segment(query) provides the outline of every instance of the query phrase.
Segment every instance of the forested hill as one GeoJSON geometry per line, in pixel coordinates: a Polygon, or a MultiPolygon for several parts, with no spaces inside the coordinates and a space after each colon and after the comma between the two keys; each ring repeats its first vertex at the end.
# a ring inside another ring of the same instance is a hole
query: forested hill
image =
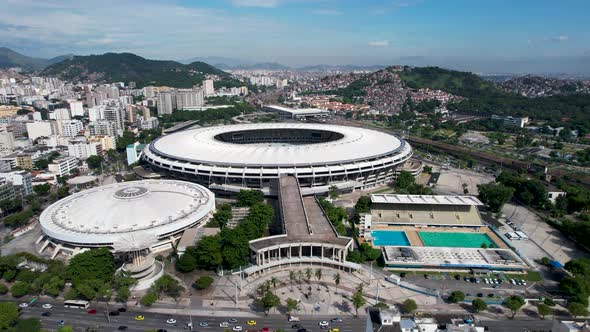
{"type": "Polygon", "coordinates": [[[563,121],[567,121],[572,129],[583,128],[585,133],[590,131],[590,94],[580,93],[574,93],[566,95],[540,96],[535,98],[525,97],[519,94],[507,91],[495,83],[484,80],[475,74],[444,69],[436,67],[418,67],[414,68],[406,67],[398,73],[402,82],[406,87],[414,89],[425,88],[438,89],[458,96],[467,97],[463,100],[447,105],[449,109],[461,112],[478,113],[484,115],[489,115],[493,114],[519,116],[529,116],[537,120],[545,120],[558,126],[563,125],[563,121]]]}
{"type": "Polygon", "coordinates": [[[173,61],[152,60],[141,57],[131,53],[107,53],[102,55],[78,56],[52,65],[44,69],[41,75],[50,76],[56,76],[66,80],[77,82],[136,82],[138,87],[153,85],[159,85],[183,88],[189,88],[196,84],[200,84],[207,74],[212,74],[228,78],[228,73],[203,62],[194,62],[186,65],[173,61]]]}

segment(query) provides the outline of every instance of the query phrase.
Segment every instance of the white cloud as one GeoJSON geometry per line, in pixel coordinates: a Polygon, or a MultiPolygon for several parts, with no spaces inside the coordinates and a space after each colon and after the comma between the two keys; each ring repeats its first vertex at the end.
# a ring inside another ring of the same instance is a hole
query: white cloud
{"type": "Polygon", "coordinates": [[[368,44],[368,46],[373,47],[388,47],[389,45],[389,41],[387,40],[383,40],[381,41],[370,41],[368,44]]]}
{"type": "Polygon", "coordinates": [[[281,0],[231,0],[231,3],[236,6],[241,7],[249,7],[268,8],[272,8],[277,7],[281,4],[281,0]]]}
{"type": "Polygon", "coordinates": [[[559,41],[557,42],[565,41],[569,40],[569,36],[565,35],[558,35],[560,36],[552,37],[551,40],[554,41],[559,41]]]}
{"type": "Polygon", "coordinates": [[[312,14],[316,15],[325,16],[339,16],[343,14],[343,12],[338,10],[332,9],[318,9],[312,11],[312,14]]]}
{"type": "Polygon", "coordinates": [[[93,54],[111,51],[120,52],[131,52],[150,57],[178,59],[210,54],[217,54],[249,46],[251,35],[257,35],[268,38],[283,33],[282,27],[271,18],[242,14],[233,14],[217,9],[188,7],[161,0],[146,2],[142,0],[87,0],[83,1],[65,0],[4,0],[10,2],[10,6],[2,6],[0,13],[0,39],[4,46],[21,49],[26,48],[33,50],[35,56],[53,56],[62,53],[93,54]]]}

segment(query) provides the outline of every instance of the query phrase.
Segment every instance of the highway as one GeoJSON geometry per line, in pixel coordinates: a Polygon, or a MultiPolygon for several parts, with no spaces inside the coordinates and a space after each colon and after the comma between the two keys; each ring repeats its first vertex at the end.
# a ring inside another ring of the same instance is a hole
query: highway
{"type": "MultiPolygon", "coordinates": [[[[50,309],[42,309],[42,302],[33,307],[22,308],[20,316],[40,318],[44,329],[50,331],[54,331],[58,329],[57,321],[62,320],[68,325],[73,326],[76,331],[80,330],[84,331],[88,327],[93,327],[100,331],[116,331],[119,326],[128,326],[127,331],[145,331],[153,329],[165,329],[169,332],[176,331],[186,331],[185,327],[191,318],[187,315],[172,315],[130,310],[119,315],[110,317],[110,324],[107,320],[103,305],[98,306],[92,306],[88,309],[81,309],[65,308],[60,305],[55,305],[50,309]],[[176,326],[165,322],[169,317],[177,320],[176,326]],[[134,320],[137,314],[145,315],[145,320],[141,321],[134,320]],[[88,314],[87,310],[96,309],[97,314],[88,314]],[[42,316],[42,312],[51,312],[51,317],[42,316]]],[[[237,325],[242,326],[245,332],[248,328],[257,331],[267,326],[271,331],[282,328],[286,331],[297,331],[290,327],[294,324],[299,324],[311,331],[319,331],[319,320],[328,320],[333,317],[320,317],[313,319],[303,316],[301,322],[295,323],[288,322],[285,316],[272,315],[267,317],[237,318],[238,323],[230,325],[230,329],[237,325]],[[245,323],[250,319],[256,320],[256,326],[249,326],[245,323]]],[[[224,331],[228,328],[218,327],[221,322],[228,321],[231,317],[224,317],[221,313],[220,317],[204,317],[192,316],[193,326],[193,331],[224,331]],[[204,327],[198,326],[202,322],[206,322],[210,326],[204,327]]],[[[363,331],[365,324],[365,318],[357,319],[345,317],[342,323],[331,323],[329,327],[338,327],[340,331],[363,331]]],[[[110,305],[109,310],[116,310],[118,306],[110,305]]]]}

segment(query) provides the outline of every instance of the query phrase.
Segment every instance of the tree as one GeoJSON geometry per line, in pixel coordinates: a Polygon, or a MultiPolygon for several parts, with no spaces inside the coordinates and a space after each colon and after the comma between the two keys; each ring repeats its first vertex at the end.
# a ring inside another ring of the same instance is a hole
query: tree
{"type": "Polygon", "coordinates": [[[336,273],[333,277],[333,280],[337,288],[338,288],[339,284],[340,284],[341,278],[340,273],[336,273]]]}
{"type": "Polygon", "coordinates": [[[322,271],[319,267],[317,270],[316,268],[315,275],[315,276],[319,283],[320,280],[321,282],[322,275],[322,271]]]}
{"type": "Polygon", "coordinates": [[[329,196],[331,199],[335,199],[338,198],[339,194],[338,193],[338,187],[334,185],[331,185],[329,188],[329,196]]]}
{"type": "Polygon", "coordinates": [[[567,308],[571,315],[575,318],[579,316],[588,316],[588,311],[586,306],[580,303],[574,302],[573,302],[569,304],[567,308]]]}
{"type": "Polygon", "coordinates": [[[267,315],[271,309],[280,305],[280,298],[276,295],[270,291],[266,291],[262,297],[258,299],[258,302],[263,308],[266,316],[267,315]]]}
{"type": "Polygon", "coordinates": [[[67,268],[67,273],[70,277],[74,285],[75,285],[83,281],[94,280],[98,280],[102,282],[110,282],[114,275],[115,268],[113,254],[106,248],[100,248],[87,251],[76,255],[72,257],[67,268]]]}
{"type": "Polygon", "coordinates": [[[18,307],[16,303],[10,302],[0,302],[0,329],[2,330],[7,329],[15,323],[18,318],[18,307]]]}
{"type": "Polygon", "coordinates": [[[196,289],[200,290],[207,289],[214,281],[214,279],[212,277],[208,276],[201,276],[196,280],[194,285],[196,289]]]}
{"type": "Polygon", "coordinates": [[[262,191],[258,190],[240,190],[237,195],[237,205],[245,207],[252,206],[258,203],[262,203],[264,199],[264,194],[262,191]]]}
{"type": "Polygon", "coordinates": [[[306,268],[305,273],[305,277],[307,282],[309,283],[310,280],[312,276],[312,269],[310,268],[306,268]]]}
{"type": "Polygon", "coordinates": [[[34,192],[39,196],[44,196],[48,193],[50,189],[50,185],[47,183],[46,183],[39,185],[35,185],[33,188],[34,192]]]}
{"type": "Polygon", "coordinates": [[[105,159],[101,156],[97,155],[94,155],[87,158],[86,161],[90,169],[95,169],[100,168],[102,163],[104,160],[105,159]]]}
{"type": "Polygon", "coordinates": [[[459,291],[453,291],[450,295],[448,299],[451,303],[457,303],[462,301],[465,299],[465,295],[463,292],[459,291]]]}
{"type": "Polygon", "coordinates": [[[483,184],[477,185],[478,190],[479,194],[478,197],[483,203],[487,205],[489,209],[493,212],[499,212],[504,204],[513,196],[514,192],[514,188],[504,186],[503,184],[493,183],[483,184]]]}
{"type": "Polygon", "coordinates": [[[415,301],[411,299],[406,299],[402,304],[402,308],[403,312],[408,314],[411,313],[417,309],[417,305],[415,301]]]}
{"type": "Polygon", "coordinates": [[[181,293],[184,289],[180,284],[178,280],[171,276],[167,274],[165,274],[154,282],[154,283],[150,288],[151,291],[158,296],[164,294],[173,298],[176,299],[180,296],[181,293]]]}
{"type": "Polygon", "coordinates": [[[158,300],[158,296],[151,291],[149,291],[141,298],[140,303],[144,306],[150,306],[155,302],[158,300]]]}
{"type": "Polygon", "coordinates": [[[222,265],[223,259],[221,252],[221,242],[219,236],[203,236],[194,249],[187,249],[187,254],[189,254],[196,258],[196,262],[198,267],[205,269],[215,269],[222,265]]]}
{"type": "Polygon", "coordinates": [[[130,295],[130,290],[128,286],[122,286],[117,289],[117,300],[124,303],[127,302],[128,299],[130,295]]]}
{"type": "Polygon", "coordinates": [[[40,320],[37,318],[26,318],[22,319],[19,319],[16,324],[14,330],[14,332],[38,332],[42,331],[41,327],[42,328],[40,320]]]}
{"type": "Polygon", "coordinates": [[[13,297],[19,298],[28,294],[31,286],[29,283],[18,281],[12,285],[11,289],[11,293],[13,297]]]}
{"type": "Polygon", "coordinates": [[[415,183],[415,179],[413,175],[410,172],[406,171],[401,171],[398,177],[397,177],[395,185],[397,188],[404,189],[409,187],[415,183]]]}
{"type": "Polygon", "coordinates": [[[525,303],[524,299],[520,296],[516,295],[513,295],[506,299],[505,302],[506,307],[510,310],[512,314],[511,319],[512,319],[525,303]]]}
{"type": "Polygon", "coordinates": [[[538,312],[542,319],[545,319],[545,316],[551,314],[552,310],[551,307],[544,303],[539,303],[537,306],[537,308],[538,312]]]}
{"type": "Polygon", "coordinates": [[[8,291],[8,287],[6,285],[2,284],[0,284],[0,295],[3,295],[7,293],[8,291]]]}
{"type": "Polygon", "coordinates": [[[487,303],[481,299],[479,298],[477,298],[472,301],[472,307],[475,312],[478,313],[487,309],[487,303]]]}
{"type": "Polygon", "coordinates": [[[363,295],[362,289],[358,289],[353,295],[351,300],[353,305],[355,309],[355,317],[358,317],[358,309],[362,307],[366,304],[366,301],[363,295]]]}
{"type": "Polygon", "coordinates": [[[542,256],[541,263],[541,264],[545,265],[549,265],[550,261],[550,258],[545,256],[543,258],[542,256]]]}
{"type": "Polygon", "coordinates": [[[295,273],[296,272],[291,270],[289,273],[289,279],[291,284],[293,284],[297,279],[297,278],[295,273]]]}
{"type": "Polygon", "coordinates": [[[426,166],[423,167],[423,172],[429,174],[431,174],[433,170],[431,166],[426,165],[426,166]]]}
{"type": "Polygon", "coordinates": [[[176,264],[176,269],[181,272],[185,273],[193,271],[196,267],[197,266],[197,262],[194,256],[185,253],[177,259],[176,264]]]}
{"type": "Polygon", "coordinates": [[[297,300],[291,298],[287,298],[286,302],[286,306],[287,314],[290,315],[292,311],[297,310],[298,310],[298,304],[297,300]]]}

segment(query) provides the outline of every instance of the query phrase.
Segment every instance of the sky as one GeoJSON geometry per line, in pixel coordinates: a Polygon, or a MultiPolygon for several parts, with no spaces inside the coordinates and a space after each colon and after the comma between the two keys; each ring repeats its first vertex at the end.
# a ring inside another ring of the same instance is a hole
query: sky
{"type": "Polygon", "coordinates": [[[499,73],[506,72],[590,72],[590,0],[191,0],[0,0],[0,44],[27,55],[47,58],[64,54],[99,54],[107,52],[131,52],[148,58],[179,60],[211,56],[231,58],[251,62],[277,62],[291,66],[326,64],[390,65],[396,64],[436,65],[479,72],[499,73]]]}

